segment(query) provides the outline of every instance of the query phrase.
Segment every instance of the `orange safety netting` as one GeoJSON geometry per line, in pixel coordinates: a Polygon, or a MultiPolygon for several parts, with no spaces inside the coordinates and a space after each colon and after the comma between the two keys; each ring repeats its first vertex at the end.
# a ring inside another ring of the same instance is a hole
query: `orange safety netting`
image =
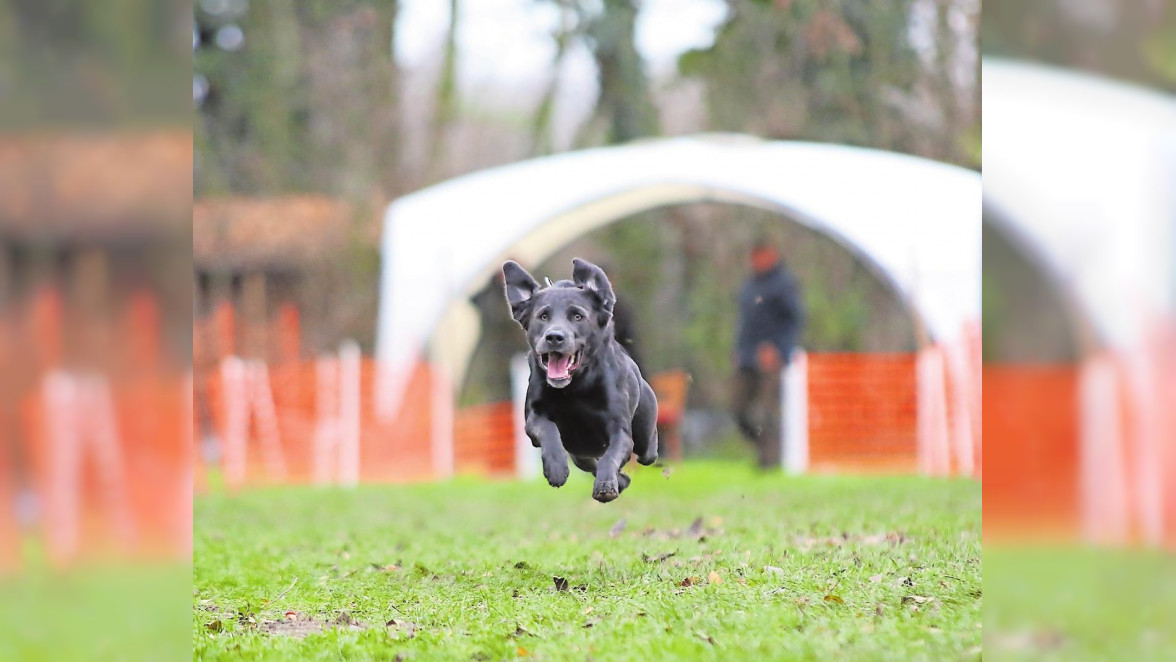
{"type": "Polygon", "coordinates": [[[812,353],[808,357],[810,467],[816,471],[877,471],[914,472],[917,468],[917,437],[916,354],[812,353]]]}
{"type": "Polygon", "coordinates": [[[193,454],[183,380],[157,377],[114,382],[98,381],[64,375],[47,377],[45,384],[66,382],[72,396],[67,400],[55,396],[53,389],[45,387],[35,391],[21,402],[21,425],[26,468],[42,507],[42,527],[50,559],[61,565],[78,558],[109,555],[186,556],[190,553],[193,454]],[[85,395],[95,393],[104,397],[96,399],[85,395]]]}
{"type": "Polygon", "coordinates": [[[516,469],[514,420],[512,402],[502,402],[466,407],[459,411],[455,418],[455,463],[457,472],[473,472],[494,475],[513,475],[516,469]]]}
{"type": "MultiPolygon", "coordinates": [[[[915,354],[825,353],[808,355],[810,467],[815,471],[912,472],[917,471],[917,411],[915,354]]],[[[515,442],[510,403],[495,403],[466,408],[457,413],[455,424],[457,468],[482,468],[492,473],[513,472],[515,442]]],[[[953,421],[956,414],[949,389],[948,398],[948,418],[953,421]]],[[[954,388],[948,379],[948,389],[954,388]]]]}
{"type": "MultiPolygon", "coordinates": [[[[360,462],[360,480],[377,482],[417,480],[435,477],[436,473],[431,452],[432,376],[426,365],[420,364],[412,373],[399,413],[386,421],[375,413],[373,393],[377,370],[375,360],[363,359],[360,364],[360,462]]],[[[245,448],[245,485],[311,482],[314,475],[315,437],[318,420],[316,386],[318,368],[315,361],[301,361],[266,366],[277,424],[282,468],[279,472],[267,465],[264,454],[258,444],[258,420],[251,420],[245,448]]],[[[225,378],[221,371],[209,371],[204,375],[207,404],[220,437],[225,438],[226,423],[225,378]]]]}
{"type": "Polygon", "coordinates": [[[1073,539],[1079,534],[1080,461],[1078,367],[1073,365],[989,365],[983,367],[985,397],[983,415],[984,430],[989,439],[986,449],[987,475],[983,485],[983,520],[985,540],[1008,538],[1073,539]]]}
{"type": "Polygon", "coordinates": [[[9,450],[11,441],[7,438],[14,422],[6,419],[10,418],[4,415],[8,408],[0,409],[0,575],[16,567],[19,560],[18,531],[15,519],[15,472],[9,450]]]}

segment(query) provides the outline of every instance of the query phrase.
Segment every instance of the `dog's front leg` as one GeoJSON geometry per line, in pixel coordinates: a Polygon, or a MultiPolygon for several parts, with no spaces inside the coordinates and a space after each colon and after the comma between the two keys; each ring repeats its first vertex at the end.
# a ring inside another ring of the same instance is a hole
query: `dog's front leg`
{"type": "Polygon", "coordinates": [[[527,434],[535,444],[540,448],[544,475],[550,485],[557,488],[564,485],[569,476],[568,458],[557,427],[551,420],[543,416],[535,414],[531,414],[527,417],[525,429],[527,434]]]}
{"type": "Polygon", "coordinates": [[[616,423],[609,426],[609,445],[603,456],[599,459],[593,493],[593,498],[603,503],[609,502],[617,498],[620,492],[619,477],[620,470],[633,454],[634,443],[629,429],[621,423],[616,423]]]}

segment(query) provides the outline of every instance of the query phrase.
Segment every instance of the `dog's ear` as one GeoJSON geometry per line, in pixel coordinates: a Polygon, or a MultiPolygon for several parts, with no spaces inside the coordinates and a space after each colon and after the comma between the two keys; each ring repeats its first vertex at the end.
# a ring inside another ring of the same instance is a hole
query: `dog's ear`
{"type": "Polygon", "coordinates": [[[594,264],[579,258],[573,258],[573,282],[579,287],[596,295],[600,299],[602,313],[598,318],[602,327],[606,325],[613,313],[616,298],[611,285],[604,271],[594,264]]]}
{"type": "Polygon", "coordinates": [[[506,300],[511,310],[512,316],[525,329],[531,306],[531,301],[535,293],[539,288],[538,282],[524,269],[514,261],[508,261],[503,264],[502,270],[504,278],[506,300]]]}

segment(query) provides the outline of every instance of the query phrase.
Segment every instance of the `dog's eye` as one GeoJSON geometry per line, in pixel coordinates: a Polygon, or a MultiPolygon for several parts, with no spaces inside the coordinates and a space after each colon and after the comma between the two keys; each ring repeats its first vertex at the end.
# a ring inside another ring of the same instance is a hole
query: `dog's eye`
{"type": "Polygon", "coordinates": [[[539,315],[539,319],[542,321],[547,321],[549,317],[548,313],[544,312],[539,315]]]}
{"type": "Polygon", "coordinates": [[[583,320],[583,315],[579,313],[574,313],[573,316],[574,321],[578,322],[583,320]]]}

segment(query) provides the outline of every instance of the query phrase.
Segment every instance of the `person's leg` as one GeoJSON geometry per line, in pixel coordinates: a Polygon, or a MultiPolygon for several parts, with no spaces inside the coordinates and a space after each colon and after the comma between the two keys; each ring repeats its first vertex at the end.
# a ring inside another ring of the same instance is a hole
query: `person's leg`
{"type": "Polygon", "coordinates": [[[734,376],[733,380],[731,408],[737,426],[744,438],[753,443],[758,445],[761,434],[761,426],[754,421],[752,415],[760,383],[760,376],[756,371],[743,368],[739,368],[734,376]]]}
{"type": "Polygon", "coordinates": [[[780,371],[773,371],[762,376],[761,396],[764,400],[763,407],[764,412],[762,434],[759,444],[759,463],[761,468],[768,469],[780,468],[782,459],[782,445],[781,441],[782,423],[782,416],[781,399],[783,386],[780,371]]]}

